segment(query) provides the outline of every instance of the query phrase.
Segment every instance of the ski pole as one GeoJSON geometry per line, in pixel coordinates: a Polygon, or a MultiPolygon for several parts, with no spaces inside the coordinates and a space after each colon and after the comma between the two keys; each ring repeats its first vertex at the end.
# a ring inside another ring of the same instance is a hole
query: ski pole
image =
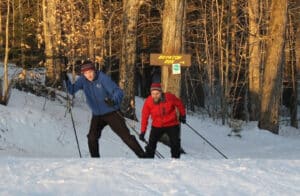
{"type": "Polygon", "coordinates": [[[76,141],[79,154],[79,157],[82,158],[82,157],[79,144],[77,134],[75,125],[72,113],[70,100],[67,86],[68,85],[66,81],[65,83],[66,85],[67,101],[67,108],[68,106],[67,111],[68,109],[71,117],[71,119],[72,123],[75,136],[76,141]]]}
{"type": "Polygon", "coordinates": [[[70,114],[72,122],[73,127],[76,140],[78,150],[80,158],[82,158],[82,157],[79,144],[76,130],[74,121],[71,109],[70,111],[70,114]]]}
{"type": "MultiPolygon", "coordinates": [[[[164,157],[161,153],[156,150],[155,153],[155,154],[158,158],[163,159],[164,157]]],[[[133,126],[129,125],[134,132],[138,135],[138,133],[133,126]]],[[[147,145],[148,145],[148,143],[145,139],[143,142],[147,145]]]]}
{"type": "MultiPolygon", "coordinates": [[[[156,150],[155,153],[155,154],[158,158],[163,159],[164,157],[161,153],[156,150]]],[[[138,135],[138,132],[131,126],[130,126],[134,132],[138,135]]],[[[142,141],[147,145],[150,144],[145,140],[142,141]]]]}
{"type": "Polygon", "coordinates": [[[205,141],[214,149],[226,159],[228,159],[228,157],[226,156],[212,144],[204,137],[197,131],[191,126],[187,123],[184,124],[186,125],[199,136],[205,141]]]}
{"type": "MultiPolygon", "coordinates": [[[[156,150],[155,153],[155,154],[158,158],[163,159],[164,157],[161,153],[156,150]]],[[[138,135],[138,133],[134,128],[130,126],[134,132],[138,135]]],[[[142,141],[147,145],[149,144],[146,140],[142,141]]]]}
{"type": "MultiPolygon", "coordinates": [[[[155,154],[158,158],[162,159],[165,157],[163,155],[156,150],[155,153],[155,154]]],[[[129,124],[130,128],[134,131],[136,135],[139,135],[138,131],[136,131],[136,130],[133,126],[129,124]]],[[[118,113],[117,111],[118,115],[124,118],[125,122],[127,122],[126,118],[122,116],[124,115],[120,114],[119,110],[118,113]]],[[[147,146],[148,144],[148,143],[145,139],[145,141],[143,141],[147,146]]],[[[128,126],[128,123],[127,124],[128,126]]]]}
{"type": "MultiPolygon", "coordinates": [[[[155,153],[156,156],[161,159],[164,159],[164,157],[161,153],[156,150],[155,153]]],[[[145,140],[146,141],[142,141],[147,145],[150,144],[145,140]]]]}

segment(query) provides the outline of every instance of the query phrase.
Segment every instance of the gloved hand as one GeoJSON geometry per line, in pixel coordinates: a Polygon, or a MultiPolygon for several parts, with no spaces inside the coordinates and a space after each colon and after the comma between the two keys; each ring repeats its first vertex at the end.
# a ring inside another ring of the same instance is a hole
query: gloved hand
{"type": "Polygon", "coordinates": [[[67,73],[67,71],[62,71],[61,73],[61,77],[62,81],[63,81],[67,82],[69,79],[67,73]]]}
{"type": "Polygon", "coordinates": [[[140,133],[139,135],[139,139],[144,142],[145,142],[145,133],[140,133]]]}
{"type": "Polygon", "coordinates": [[[110,98],[106,97],[104,100],[104,101],[107,105],[111,107],[115,105],[115,102],[110,98]]]}
{"type": "Polygon", "coordinates": [[[180,116],[179,119],[181,123],[186,124],[186,115],[182,115],[184,116],[180,116]]]}

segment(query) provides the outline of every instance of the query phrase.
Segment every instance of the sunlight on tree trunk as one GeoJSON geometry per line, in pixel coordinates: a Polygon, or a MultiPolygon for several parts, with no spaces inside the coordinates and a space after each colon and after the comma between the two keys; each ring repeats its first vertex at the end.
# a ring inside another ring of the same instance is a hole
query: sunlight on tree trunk
{"type": "Polygon", "coordinates": [[[6,25],[5,42],[5,49],[4,66],[4,96],[2,98],[4,103],[7,103],[8,99],[9,87],[8,70],[8,65],[9,47],[9,25],[10,7],[10,2],[11,1],[7,0],[7,8],[6,25]]]}
{"type": "Polygon", "coordinates": [[[249,104],[250,120],[255,121],[259,119],[260,101],[261,88],[260,81],[261,74],[260,73],[261,62],[260,45],[260,34],[259,23],[260,19],[259,6],[259,0],[249,0],[248,4],[249,22],[249,104]]]}
{"type": "MultiPolygon", "coordinates": [[[[295,12],[295,25],[297,30],[296,33],[296,49],[295,47],[296,55],[297,71],[298,75],[300,72],[300,0],[293,0],[293,1],[295,4],[296,9],[295,12]]],[[[298,76],[299,77],[300,79],[300,76],[298,76]]]]}
{"type": "Polygon", "coordinates": [[[2,49],[3,41],[3,35],[2,37],[3,33],[2,27],[3,29],[2,24],[2,1],[0,0],[0,49],[2,49]]]}
{"type": "MultiPolygon", "coordinates": [[[[140,7],[144,0],[123,0],[123,18],[122,41],[122,49],[120,69],[120,78],[119,85],[123,90],[125,95],[122,104],[122,112],[132,109],[134,109],[135,105],[135,79],[136,49],[137,27],[138,15],[140,7]]],[[[135,110],[134,113],[135,115],[135,110]]]]}
{"type": "Polygon", "coordinates": [[[43,24],[44,32],[45,50],[45,54],[46,58],[45,62],[46,72],[46,82],[45,80],[46,85],[56,85],[58,81],[59,73],[57,69],[56,68],[56,61],[58,57],[58,48],[57,46],[60,35],[57,30],[57,28],[59,25],[58,21],[56,19],[56,0],[53,0],[49,1],[43,0],[43,24]]]}
{"type": "Polygon", "coordinates": [[[94,17],[93,6],[93,0],[89,0],[88,2],[89,16],[89,24],[90,22],[89,29],[89,44],[88,48],[89,50],[88,49],[89,59],[91,59],[93,61],[95,61],[94,47],[95,35],[94,17]]]}
{"type": "Polygon", "coordinates": [[[287,20],[287,0],[273,0],[271,7],[269,29],[267,40],[267,54],[264,74],[263,78],[263,82],[261,104],[261,110],[259,124],[259,128],[268,130],[278,135],[279,129],[279,112],[282,84],[282,65],[284,62],[284,54],[285,36],[287,20]]]}
{"type": "MultiPolygon", "coordinates": [[[[162,54],[179,54],[184,53],[184,31],[185,33],[184,26],[185,4],[185,0],[165,0],[164,8],[163,13],[163,27],[162,50],[162,54]]],[[[180,97],[181,74],[172,75],[172,66],[162,66],[162,82],[163,90],[173,93],[177,96],[180,97]]]]}
{"type": "Polygon", "coordinates": [[[285,51],[287,58],[285,59],[286,65],[285,71],[287,71],[287,80],[288,80],[287,84],[285,91],[283,91],[283,98],[285,95],[284,93],[290,92],[291,93],[290,97],[289,95],[290,103],[288,106],[290,110],[290,117],[291,126],[298,128],[297,109],[298,101],[298,91],[297,93],[298,88],[297,75],[298,75],[297,70],[297,50],[295,50],[296,46],[297,38],[297,30],[299,27],[299,20],[300,14],[299,5],[296,4],[298,3],[293,0],[292,0],[288,8],[288,23],[287,34],[286,36],[287,42],[285,51]]]}
{"type": "Polygon", "coordinates": [[[95,36],[94,50],[95,60],[101,66],[103,65],[104,61],[104,44],[105,26],[103,16],[103,5],[102,0],[98,0],[97,3],[98,9],[96,10],[95,17],[95,22],[94,26],[95,36]]]}

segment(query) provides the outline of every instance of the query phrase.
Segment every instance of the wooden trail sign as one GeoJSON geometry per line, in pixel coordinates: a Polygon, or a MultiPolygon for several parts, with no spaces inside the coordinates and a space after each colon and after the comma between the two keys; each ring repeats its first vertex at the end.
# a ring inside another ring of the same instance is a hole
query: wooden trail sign
{"type": "Polygon", "coordinates": [[[162,66],[167,65],[180,64],[180,66],[184,66],[187,67],[191,66],[191,55],[187,54],[169,55],[163,54],[153,53],[151,54],[150,55],[150,65],[155,66],[162,66]]]}

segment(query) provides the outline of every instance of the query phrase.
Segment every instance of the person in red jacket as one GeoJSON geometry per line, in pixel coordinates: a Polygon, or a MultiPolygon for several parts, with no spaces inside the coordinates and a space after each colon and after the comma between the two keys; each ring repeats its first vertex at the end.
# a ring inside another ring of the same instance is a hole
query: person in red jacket
{"type": "Polygon", "coordinates": [[[148,120],[151,115],[152,125],[148,144],[146,147],[146,157],[150,158],[154,158],[154,156],[157,144],[158,141],[163,134],[167,134],[169,137],[171,145],[171,154],[172,158],[180,158],[180,128],[179,126],[180,122],[186,123],[186,112],[185,107],[181,100],[173,94],[167,92],[165,93],[162,92],[161,83],[152,83],[150,88],[151,94],[146,99],[144,103],[142,111],[141,128],[141,132],[139,136],[139,140],[145,141],[145,135],[148,123],[148,120]],[[176,109],[178,109],[180,115],[178,120],[176,109]]]}

